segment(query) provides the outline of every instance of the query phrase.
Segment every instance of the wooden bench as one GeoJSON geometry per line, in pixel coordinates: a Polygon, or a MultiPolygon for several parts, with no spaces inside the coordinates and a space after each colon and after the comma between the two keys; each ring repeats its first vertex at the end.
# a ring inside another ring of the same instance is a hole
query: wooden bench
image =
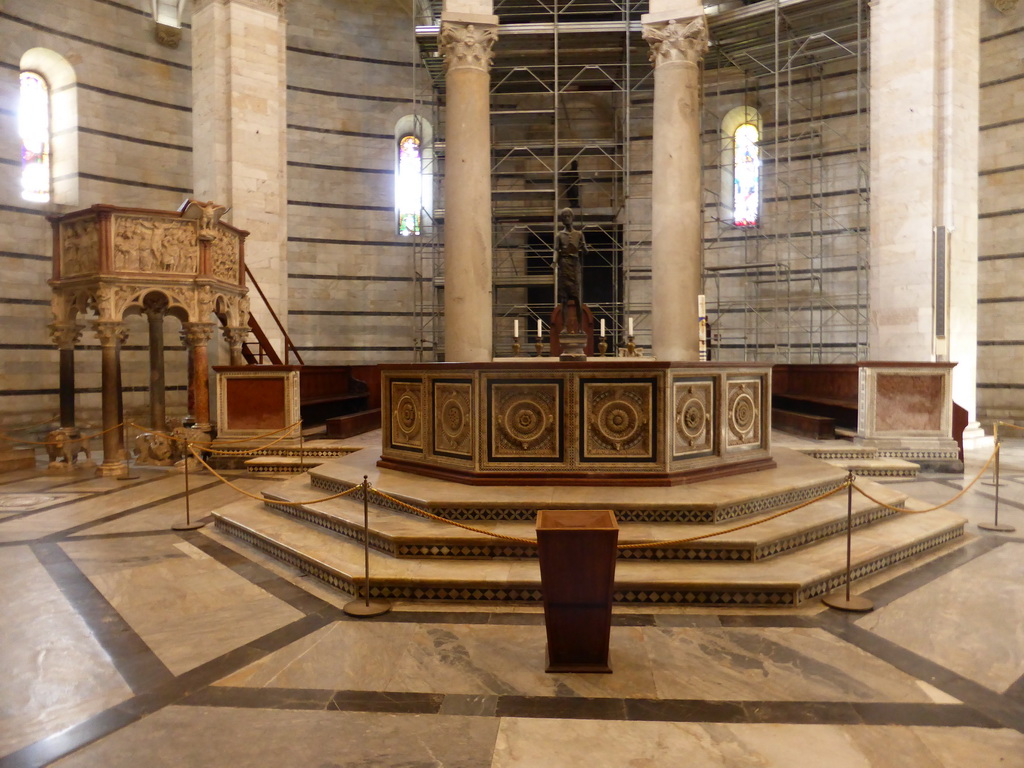
{"type": "Polygon", "coordinates": [[[856,431],[858,415],[858,366],[854,364],[776,364],[772,372],[772,404],[773,426],[785,432],[815,439],[832,439],[837,429],[856,431]]]}

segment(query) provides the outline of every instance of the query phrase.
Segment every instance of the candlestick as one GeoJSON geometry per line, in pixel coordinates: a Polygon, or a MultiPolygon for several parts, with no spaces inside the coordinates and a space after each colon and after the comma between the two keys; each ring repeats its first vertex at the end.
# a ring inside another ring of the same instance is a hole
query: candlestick
{"type": "Polygon", "coordinates": [[[607,343],[606,336],[602,335],[599,342],[598,347],[600,357],[601,356],[605,356],[607,349],[607,343]]]}
{"type": "Polygon", "coordinates": [[[632,357],[636,356],[636,349],[633,335],[629,335],[627,339],[627,356],[632,357]]]}
{"type": "Polygon", "coordinates": [[[513,346],[512,344],[513,352],[513,356],[518,358],[520,351],[521,347],[518,334],[513,338],[513,346]]]}

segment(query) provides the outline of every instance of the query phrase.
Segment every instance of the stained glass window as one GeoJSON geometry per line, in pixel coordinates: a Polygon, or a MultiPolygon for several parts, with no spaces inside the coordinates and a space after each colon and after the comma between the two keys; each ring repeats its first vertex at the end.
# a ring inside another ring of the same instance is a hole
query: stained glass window
{"type": "Polygon", "coordinates": [[[22,144],[22,197],[26,200],[37,202],[48,202],[50,198],[50,95],[48,83],[38,74],[26,71],[20,74],[19,131],[22,144]]]}
{"type": "Polygon", "coordinates": [[[759,132],[756,126],[750,123],[744,123],[737,128],[734,135],[734,179],[733,224],[742,227],[752,227],[757,225],[760,193],[760,161],[758,144],[759,132]]]}
{"type": "Polygon", "coordinates": [[[407,134],[399,140],[399,155],[396,188],[396,202],[399,234],[404,236],[421,234],[422,186],[422,167],[421,142],[415,135],[407,134]]]}

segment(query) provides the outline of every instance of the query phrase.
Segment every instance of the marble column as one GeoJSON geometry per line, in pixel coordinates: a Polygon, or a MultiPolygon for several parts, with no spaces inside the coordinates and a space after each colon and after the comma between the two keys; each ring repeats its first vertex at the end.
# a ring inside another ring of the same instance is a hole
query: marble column
{"type": "Polygon", "coordinates": [[[978,296],[979,34],[980,15],[979,0],[905,0],[872,5],[870,52],[871,61],[870,130],[871,156],[869,359],[875,360],[946,361],[958,363],[952,373],[952,399],[968,410],[972,422],[976,417],[978,296]],[[913,30],[914,45],[907,46],[907,29],[913,30]]]}
{"type": "MultiPolygon", "coordinates": [[[[284,0],[194,0],[191,19],[193,160],[194,195],[199,200],[214,200],[230,209],[223,220],[249,232],[245,242],[245,261],[281,322],[288,327],[287,232],[286,25],[284,0]]],[[[276,349],[283,350],[283,337],[268,308],[259,301],[252,312],[276,349]]]]}
{"type": "Polygon", "coordinates": [[[96,468],[97,476],[119,476],[127,472],[124,461],[123,429],[117,426],[120,420],[119,415],[122,411],[122,395],[120,387],[120,345],[127,337],[127,327],[119,321],[111,320],[97,320],[92,323],[100,344],[102,357],[101,382],[103,445],[103,463],[96,468]]]}
{"type": "Polygon", "coordinates": [[[149,426],[155,430],[166,430],[166,393],[164,347],[164,323],[168,302],[164,296],[152,296],[147,298],[144,304],[144,312],[148,321],[150,374],[149,389],[150,409],[149,426]]]}
{"type": "Polygon", "coordinates": [[[230,365],[235,366],[241,366],[245,364],[242,352],[243,345],[250,332],[249,327],[233,327],[227,326],[222,328],[223,337],[229,346],[230,354],[230,365]]]}
{"type": "Polygon", "coordinates": [[[660,360],[697,361],[699,357],[698,324],[698,296],[701,290],[702,210],[700,123],[701,84],[700,61],[708,46],[707,24],[703,16],[660,19],[652,13],[643,18],[643,35],[650,45],[654,72],[652,210],[652,317],[653,353],[660,360]]]}
{"type": "Polygon", "coordinates": [[[59,387],[60,427],[65,428],[75,428],[75,347],[80,340],[84,326],[72,323],[54,323],[49,326],[51,337],[59,351],[59,387]]]}
{"type": "Polygon", "coordinates": [[[213,336],[215,325],[211,323],[187,322],[182,325],[181,338],[189,353],[189,388],[190,400],[194,405],[193,416],[196,428],[207,433],[211,432],[210,414],[208,345],[213,336]]]}
{"type": "Polygon", "coordinates": [[[492,254],[489,71],[493,56],[492,47],[497,38],[497,17],[492,15],[461,13],[457,16],[446,14],[442,16],[439,39],[446,69],[445,251],[445,360],[451,362],[486,362],[492,360],[492,254]]]}

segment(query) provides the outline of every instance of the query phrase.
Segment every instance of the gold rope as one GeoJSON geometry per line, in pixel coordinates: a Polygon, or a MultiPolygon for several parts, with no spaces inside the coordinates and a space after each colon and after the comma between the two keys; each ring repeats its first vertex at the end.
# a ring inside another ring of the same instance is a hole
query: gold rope
{"type": "Polygon", "coordinates": [[[343,497],[355,492],[361,485],[354,486],[343,492],[319,499],[304,501],[281,501],[273,499],[269,499],[264,496],[257,496],[239,487],[212,468],[195,450],[193,446],[189,445],[189,452],[208,470],[218,479],[230,487],[248,497],[261,502],[290,506],[313,505],[343,497]]]}
{"type": "Polygon", "coordinates": [[[994,423],[1000,427],[1007,427],[1021,431],[1024,431],[1024,427],[1008,422],[999,421],[994,423]]]}
{"type": "Polygon", "coordinates": [[[48,418],[39,422],[32,424],[8,428],[5,432],[19,432],[28,431],[50,423],[55,422],[58,418],[58,414],[54,414],[48,418]]]}
{"type": "MultiPolygon", "coordinates": [[[[13,438],[3,433],[0,433],[0,440],[20,444],[40,446],[49,446],[58,445],[57,441],[32,441],[13,438]]],[[[77,438],[70,438],[76,440],[89,440],[104,435],[109,432],[119,429],[126,424],[121,422],[116,425],[100,432],[95,433],[91,435],[81,435],[77,438]]]]}
{"type": "Polygon", "coordinates": [[[945,507],[962,497],[969,489],[975,485],[984,474],[998,453],[998,446],[997,446],[975,478],[958,493],[947,501],[941,504],[927,509],[916,510],[894,507],[878,500],[873,497],[854,483],[853,487],[870,501],[891,510],[907,514],[917,514],[935,511],[945,507]]]}

